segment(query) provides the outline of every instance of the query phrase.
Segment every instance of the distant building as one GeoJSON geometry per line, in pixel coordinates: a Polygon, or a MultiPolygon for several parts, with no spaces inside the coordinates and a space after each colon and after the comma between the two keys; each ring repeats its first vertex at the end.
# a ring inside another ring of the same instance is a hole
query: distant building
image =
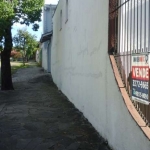
{"type": "Polygon", "coordinates": [[[43,33],[41,37],[40,41],[42,44],[41,43],[42,57],[41,55],[42,59],[42,67],[43,67],[45,71],[50,72],[51,72],[51,45],[53,30],[52,32],[53,28],[52,18],[56,8],[56,5],[48,5],[46,4],[43,9],[43,33]]]}

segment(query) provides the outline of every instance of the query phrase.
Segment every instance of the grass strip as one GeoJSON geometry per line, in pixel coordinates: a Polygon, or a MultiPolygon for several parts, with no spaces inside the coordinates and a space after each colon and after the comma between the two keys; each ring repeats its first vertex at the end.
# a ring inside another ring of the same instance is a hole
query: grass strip
{"type": "MultiPolygon", "coordinates": [[[[11,73],[12,75],[16,73],[17,71],[17,70],[21,69],[28,68],[31,66],[27,64],[25,65],[24,65],[21,63],[16,64],[18,63],[15,64],[17,65],[11,64],[11,73]]],[[[1,83],[1,70],[0,72],[0,85],[1,83]]],[[[1,68],[0,67],[0,69],[1,69],[1,68]]]]}

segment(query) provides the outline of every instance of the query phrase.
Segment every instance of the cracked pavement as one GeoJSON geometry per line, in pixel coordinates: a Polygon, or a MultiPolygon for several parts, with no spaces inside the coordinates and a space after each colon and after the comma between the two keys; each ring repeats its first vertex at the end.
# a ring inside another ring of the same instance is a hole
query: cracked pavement
{"type": "Polygon", "coordinates": [[[37,67],[34,65],[29,68],[23,69],[18,70],[16,74],[13,77],[15,91],[0,91],[0,150],[110,150],[110,149],[106,141],[99,135],[88,121],[84,118],[82,113],[77,110],[72,103],[70,103],[66,97],[59,91],[53,82],[51,76],[43,71],[40,67],[37,67]]]}

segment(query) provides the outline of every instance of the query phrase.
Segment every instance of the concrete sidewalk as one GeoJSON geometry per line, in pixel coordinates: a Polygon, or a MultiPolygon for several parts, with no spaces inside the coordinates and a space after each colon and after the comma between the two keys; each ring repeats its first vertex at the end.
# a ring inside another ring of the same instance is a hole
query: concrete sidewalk
{"type": "Polygon", "coordinates": [[[0,150],[109,150],[107,143],[102,139],[87,120],[83,116],[67,99],[57,88],[54,84],[50,75],[43,72],[42,69],[35,66],[24,69],[20,69],[14,76],[14,85],[15,89],[14,91],[0,92],[0,150]]]}

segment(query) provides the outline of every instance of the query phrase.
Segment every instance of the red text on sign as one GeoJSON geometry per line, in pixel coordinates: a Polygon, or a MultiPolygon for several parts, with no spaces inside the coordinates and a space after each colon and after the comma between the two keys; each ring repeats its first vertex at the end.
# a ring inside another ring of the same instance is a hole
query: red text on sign
{"type": "Polygon", "coordinates": [[[144,80],[149,80],[149,67],[145,66],[147,67],[141,66],[132,66],[132,77],[133,79],[144,80]]]}

